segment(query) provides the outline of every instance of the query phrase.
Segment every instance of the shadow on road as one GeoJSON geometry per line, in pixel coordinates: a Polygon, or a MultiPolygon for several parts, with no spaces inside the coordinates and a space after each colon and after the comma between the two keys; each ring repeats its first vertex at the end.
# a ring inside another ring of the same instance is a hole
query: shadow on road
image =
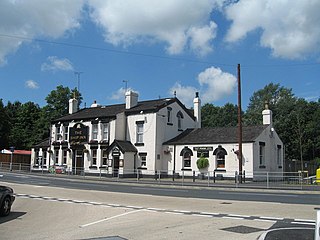
{"type": "Polygon", "coordinates": [[[0,220],[0,224],[5,223],[11,221],[15,219],[17,219],[26,214],[26,212],[11,212],[8,216],[4,217],[1,217],[0,220]]]}

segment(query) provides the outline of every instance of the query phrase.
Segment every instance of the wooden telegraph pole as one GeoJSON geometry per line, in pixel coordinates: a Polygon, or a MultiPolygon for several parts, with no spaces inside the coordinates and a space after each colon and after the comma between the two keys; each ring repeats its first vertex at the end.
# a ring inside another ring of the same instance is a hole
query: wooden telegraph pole
{"type": "Polygon", "coordinates": [[[239,63],[237,68],[238,72],[238,110],[238,141],[239,147],[238,151],[239,169],[239,183],[242,183],[242,117],[241,98],[241,88],[240,69],[240,65],[239,63]]]}

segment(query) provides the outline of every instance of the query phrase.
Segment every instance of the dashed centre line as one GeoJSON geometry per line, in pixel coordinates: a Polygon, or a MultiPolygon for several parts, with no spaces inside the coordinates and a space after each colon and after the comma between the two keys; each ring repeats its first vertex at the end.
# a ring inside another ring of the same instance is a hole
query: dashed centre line
{"type": "Polygon", "coordinates": [[[18,198],[32,198],[30,199],[49,201],[62,202],[74,204],[89,205],[96,206],[117,208],[128,209],[132,209],[133,211],[128,212],[111,217],[99,220],[98,221],[79,226],[81,227],[85,227],[105,221],[110,220],[114,218],[141,211],[157,212],[160,213],[186,215],[198,217],[217,218],[229,219],[238,220],[246,220],[266,222],[275,223],[279,221],[284,221],[288,223],[306,225],[315,225],[315,221],[306,219],[289,219],[276,217],[262,216],[253,216],[233,214],[226,214],[210,212],[196,212],[184,210],[172,210],[168,209],[156,208],[137,206],[124,205],[108,203],[104,203],[88,201],[69,199],[59,198],[44,196],[40,196],[24,194],[14,194],[18,198]]]}

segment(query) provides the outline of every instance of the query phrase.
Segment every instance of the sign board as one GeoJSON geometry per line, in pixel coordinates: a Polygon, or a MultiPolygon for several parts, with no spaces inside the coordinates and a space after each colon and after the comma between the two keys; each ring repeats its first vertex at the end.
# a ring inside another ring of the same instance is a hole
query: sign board
{"type": "Polygon", "coordinates": [[[116,155],[116,157],[120,156],[120,150],[118,148],[114,148],[112,152],[112,156],[115,157],[116,155]]]}
{"type": "Polygon", "coordinates": [[[80,145],[88,142],[88,127],[80,123],[78,123],[73,126],[75,127],[70,128],[69,137],[70,146],[71,145],[80,145]]]}
{"type": "Polygon", "coordinates": [[[193,150],[196,151],[213,151],[213,147],[193,147],[193,150]]]}

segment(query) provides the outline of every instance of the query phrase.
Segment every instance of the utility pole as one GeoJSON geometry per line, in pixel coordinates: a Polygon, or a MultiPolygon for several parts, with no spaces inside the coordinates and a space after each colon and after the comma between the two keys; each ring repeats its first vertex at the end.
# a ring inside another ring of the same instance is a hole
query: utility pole
{"type": "Polygon", "coordinates": [[[239,63],[237,68],[238,74],[238,79],[237,77],[238,83],[238,140],[239,148],[238,152],[239,168],[239,183],[242,183],[242,117],[241,98],[241,88],[240,69],[240,65],[239,63]]]}

